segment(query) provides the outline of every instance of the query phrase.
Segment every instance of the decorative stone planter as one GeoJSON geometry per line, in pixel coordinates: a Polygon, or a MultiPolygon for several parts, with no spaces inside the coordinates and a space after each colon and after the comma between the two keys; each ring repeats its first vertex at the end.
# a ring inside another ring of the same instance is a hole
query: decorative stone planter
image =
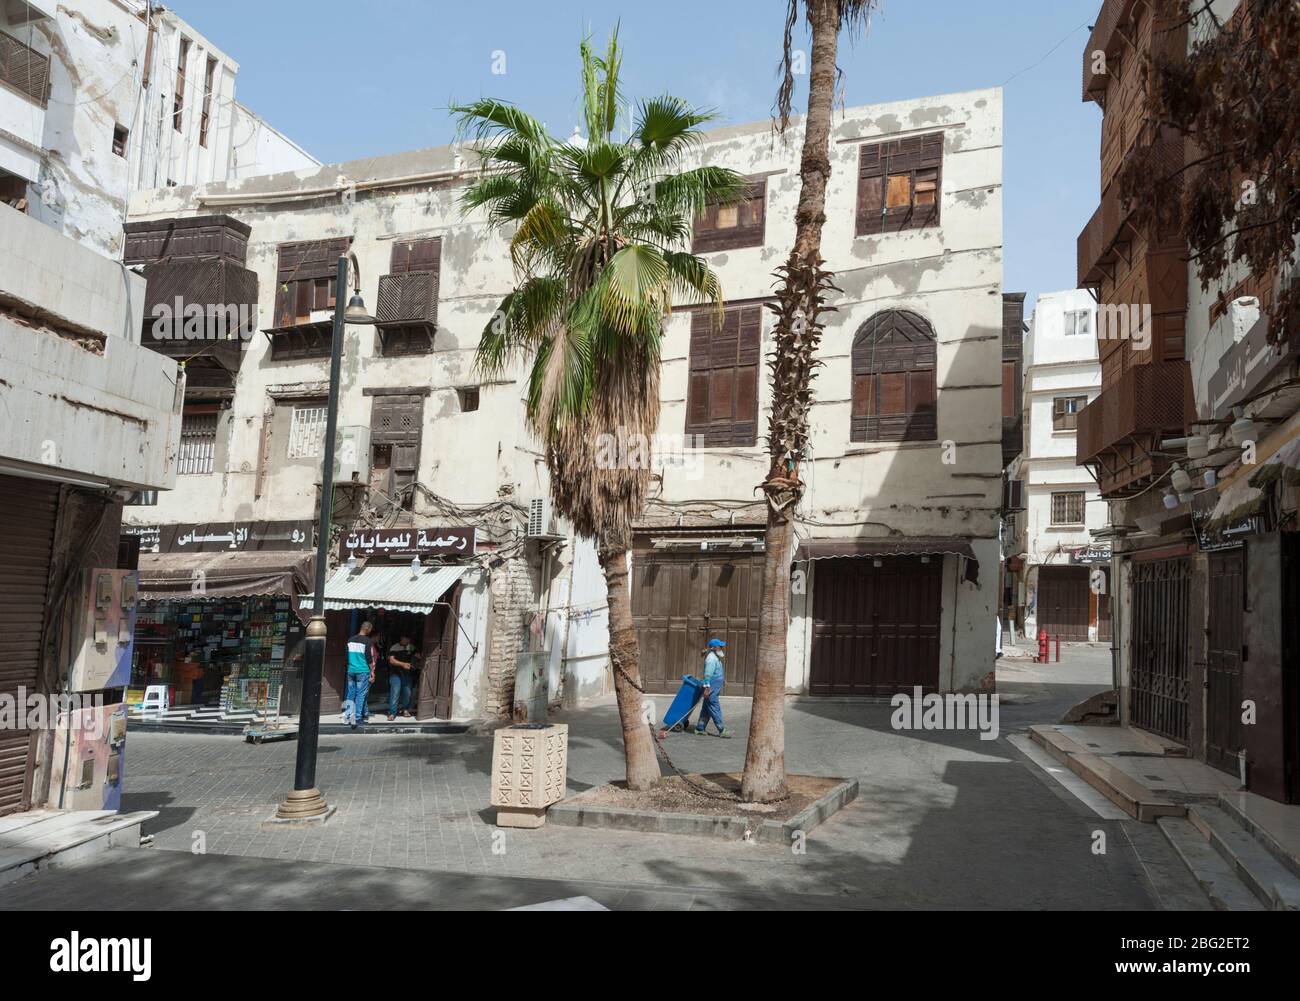
{"type": "Polygon", "coordinates": [[[564,798],[566,789],[568,724],[520,724],[499,729],[495,732],[492,767],[491,805],[497,807],[497,825],[503,827],[538,828],[544,824],[546,807],[564,798]]]}

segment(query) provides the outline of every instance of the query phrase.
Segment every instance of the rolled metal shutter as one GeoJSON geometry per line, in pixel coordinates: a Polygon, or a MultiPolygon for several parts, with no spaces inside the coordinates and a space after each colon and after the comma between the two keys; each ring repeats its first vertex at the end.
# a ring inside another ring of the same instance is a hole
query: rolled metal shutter
{"type": "MultiPolygon", "coordinates": [[[[33,692],[38,676],[39,652],[44,623],[49,568],[52,557],[60,484],[0,475],[0,504],[5,526],[5,552],[0,561],[0,696],[18,697],[19,687],[33,692]]],[[[0,816],[26,809],[25,788],[29,767],[30,731],[23,729],[0,730],[0,816]]]]}

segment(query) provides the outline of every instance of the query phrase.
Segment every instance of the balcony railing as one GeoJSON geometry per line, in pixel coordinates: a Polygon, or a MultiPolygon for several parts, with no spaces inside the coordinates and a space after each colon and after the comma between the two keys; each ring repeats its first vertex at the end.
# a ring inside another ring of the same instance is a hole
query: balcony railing
{"type": "Polygon", "coordinates": [[[1105,390],[1079,413],[1076,460],[1080,464],[1091,462],[1106,450],[1142,434],[1179,434],[1195,418],[1189,364],[1183,361],[1138,365],[1123,373],[1115,384],[1105,390]]]}

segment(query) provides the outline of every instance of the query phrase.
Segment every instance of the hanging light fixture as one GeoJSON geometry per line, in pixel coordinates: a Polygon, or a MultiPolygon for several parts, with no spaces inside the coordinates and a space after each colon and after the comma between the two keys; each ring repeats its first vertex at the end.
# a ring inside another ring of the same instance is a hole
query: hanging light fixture
{"type": "Polygon", "coordinates": [[[1170,482],[1173,489],[1180,496],[1191,492],[1192,488],[1192,481],[1190,476],[1180,465],[1175,465],[1171,473],[1170,482]]]}
{"type": "Polygon", "coordinates": [[[1203,474],[1203,481],[1206,488],[1214,488],[1217,482],[1217,475],[1215,470],[1211,468],[1205,470],[1203,474]]]}
{"type": "Polygon", "coordinates": [[[412,558],[410,566],[412,579],[416,578],[421,567],[421,563],[418,555],[412,558]]]}
{"type": "Polygon", "coordinates": [[[1174,494],[1172,490],[1166,489],[1163,495],[1163,502],[1166,509],[1172,510],[1177,507],[1179,502],[1178,497],[1174,494]]]}
{"type": "Polygon", "coordinates": [[[1233,443],[1239,447],[1250,441],[1254,440],[1256,432],[1255,423],[1252,419],[1239,410],[1238,416],[1229,429],[1229,435],[1233,443]]]}
{"type": "Polygon", "coordinates": [[[344,318],[346,323],[350,325],[367,325],[372,326],[377,323],[377,319],[368,312],[363,299],[359,292],[355,292],[351,297],[346,308],[344,318]]]}

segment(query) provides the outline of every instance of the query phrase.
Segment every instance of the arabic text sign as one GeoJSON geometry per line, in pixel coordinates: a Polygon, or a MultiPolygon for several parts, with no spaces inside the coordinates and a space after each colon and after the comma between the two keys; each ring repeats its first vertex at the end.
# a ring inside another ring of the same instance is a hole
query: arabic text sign
{"type": "Polygon", "coordinates": [[[1194,495],[1191,506],[1191,519],[1200,551],[1207,552],[1234,547],[1242,544],[1244,536],[1261,533],[1267,529],[1263,515],[1257,514],[1244,517],[1211,530],[1209,526],[1221,496],[1215,489],[1206,489],[1194,495]]]}
{"type": "Polygon", "coordinates": [[[381,557],[438,556],[459,557],[472,556],[475,552],[475,530],[471,527],[440,527],[436,528],[379,529],[350,532],[343,535],[340,542],[340,558],[345,560],[352,555],[360,558],[381,557]]]}
{"type": "Polygon", "coordinates": [[[1286,343],[1272,344],[1268,341],[1268,316],[1263,316],[1252,327],[1243,339],[1232,346],[1221,357],[1218,369],[1212,375],[1208,385],[1212,416],[1223,417],[1243,399],[1259,388],[1293,357],[1300,345],[1294,336],[1286,343]]]}
{"type": "Polygon", "coordinates": [[[224,551],[287,551],[308,550],[312,549],[313,525],[307,521],[216,523],[151,526],[123,526],[123,534],[139,535],[141,552],[150,553],[217,552],[224,551]]]}

